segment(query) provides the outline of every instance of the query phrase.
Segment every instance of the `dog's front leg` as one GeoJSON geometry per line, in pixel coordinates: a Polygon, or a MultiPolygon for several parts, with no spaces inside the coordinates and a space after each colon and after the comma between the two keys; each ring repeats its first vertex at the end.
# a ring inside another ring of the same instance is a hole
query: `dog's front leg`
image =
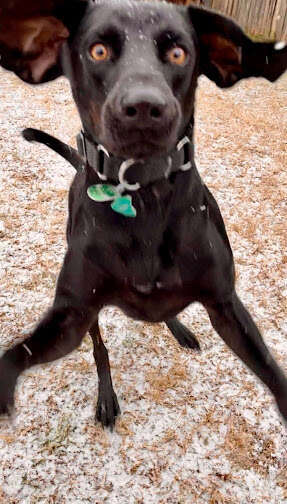
{"type": "Polygon", "coordinates": [[[210,305],[205,307],[208,311],[211,322],[214,328],[226,343],[241,359],[262,381],[270,390],[274,394],[279,410],[287,422],[287,381],[286,377],[270,353],[250,315],[234,292],[231,297],[227,302],[210,305]]]}
{"type": "Polygon", "coordinates": [[[88,330],[93,321],[94,317],[90,312],[71,306],[56,307],[57,305],[53,306],[34,331],[27,339],[5,352],[0,361],[0,414],[8,413],[13,406],[14,402],[14,391],[17,379],[21,372],[34,365],[53,361],[64,356],[78,347],[87,330],[88,330]]]}
{"type": "Polygon", "coordinates": [[[101,422],[103,426],[109,426],[112,430],[114,426],[116,417],[120,412],[120,410],[117,398],[113,388],[109,361],[108,352],[102,340],[98,323],[98,321],[95,321],[89,331],[93,341],[94,349],[94,356],[97,368],[98,376],[98,400],[97,405],[96,418],[101,422]]]}

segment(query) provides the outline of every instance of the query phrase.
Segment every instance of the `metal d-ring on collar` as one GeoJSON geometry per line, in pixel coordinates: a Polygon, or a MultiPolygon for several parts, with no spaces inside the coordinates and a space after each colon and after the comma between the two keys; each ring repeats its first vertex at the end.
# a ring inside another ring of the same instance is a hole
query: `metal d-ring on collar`
{"type": "MultiPolygon", "coordinates": [[[[116,187],[119,192],[123,192],[125,190],[137,190],[141,187],[139,183],[134,184],[130,184],[125,180],[124,176],[129,167],[138,162],[138,161],[135,160],[131,158],[121,163],[119,170],[118,176],[120,184],[116,187]]],[[[98,152],[102,152],[110,159],[110,155],[106,148],[101,144],[97,144],[97,150],[98,152]]],[[[107,180],[107,176],[103,173],[96,169],[96,172],[100,180],[106,181],[107,180]]]]}
{"type": "MultiPolygon", "coordinates": [[[[119,169],[118,176],[120,184],[117,187],[117,191],[121,193],[125,190],[129,190],[133,191],[137,190],[141,187],[139,183],[131,184],[130,184],[125,180],[124,176],[126,172],[132,165],[143,161],[137,161],[132,158],[122,162],[119,169]]],[[[110,157],[109,153],[103,145],[99,144],[97,147],[97,151],[101,151],[108,157],[110,157]]],[[[101,180],[107,180],[107,176],[102,173],[98,170],[96,170],[96,172],[98,176],[101,180]]]]}
{"type": "MultiPolygon", "coordinates": [[[[177,146],[176,146],[178,151],[180,151],[185,145],[190,143],[189,137],[185,136],[178,142],[177,146]]],[[[180,170],[183,171],[189,171],[187,170],[191,169],[192,165],[191,161],[189,161],[180,166],[180,170]]]]}
{"type": "MultiPolygon", "coordinates": [[[[103,145],[99,144],[97,147],[98,152],[102,151],[108,158],[110,157],[109,153],[103,145]]],[[[107,180],[107,176],[99,171],[97,170],[96,172],[99,178],[104,181],[107,180]]]]}
{"type": "Polygon", "coordinates": [[[119,169],[118,176],[120,182],[120,186],[122,186],[125,190],[129,190],[133,191],[137,190],[141,187],[139,183],[131,184],[130,184],[125,180],[124,176],[129,167],[136,163],[141,162],[142,164],[142,161],[137,161],[132,158],[122,162],[119,169]]]}

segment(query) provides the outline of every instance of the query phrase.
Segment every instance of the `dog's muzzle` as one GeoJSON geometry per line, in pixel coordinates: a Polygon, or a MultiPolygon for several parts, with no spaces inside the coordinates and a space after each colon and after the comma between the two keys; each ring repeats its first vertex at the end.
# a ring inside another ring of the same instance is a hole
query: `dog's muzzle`
{"type": "Polygon", "coordinates": [[[121,155],[126,158],[129,152],[136,158],[145,157],[162,153],[166,150],[168,151],[175,142],[178,135],[178,130],[181,119],[181,110],[178,102],[171,92],[165,92],[164,88],[151,84],[146,86],[140,85],[134,85],[124,89],[117,89],[107,100],[102,110],[102,125],[103,125],[101,142],[108,146],[109,150],[117,155],[121,155]]]}

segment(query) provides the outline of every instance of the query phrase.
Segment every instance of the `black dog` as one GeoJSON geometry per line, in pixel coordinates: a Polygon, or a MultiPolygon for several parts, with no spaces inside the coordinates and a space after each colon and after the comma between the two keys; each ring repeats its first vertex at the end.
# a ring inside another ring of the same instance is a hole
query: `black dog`
{"type": "MultiPolygon", "coordinates": [[[[3,414],[12,406],[15,385],[19,373],[33,365],[58,359],[77,347],[88,330],[92,338],[99,379],[97,417],[103,424],[113,426],[119,409],[111,378],[107,351],[101,339],[98,323],[98,312],[107,304],[116,305],[131,317],[152,322],[164,321],[181,345],[199,349],[196,337],[178,322],[176,315],[192,302],[200,302],[207,310],[213,327],[229,346],[267,386],[274,395],[283,417],[287,420],[287,379],[270,354],[249,314],[236,295],[234,284],[234,267],[232,253],[221,215],[215,200],[201,180],[195,166],[192,140],[193,128],[194,98],[198,75],[205,74],[223,88],[249,76],[263,76],[274,82],[287,68],[287,50],[284,44],[253,43],[234,22],[220,15],[194,7],[185,8],[164,3],[100,1],[87,5],[82,2],[73,5],[66,11],[55,12],[55,24],[49,18],[32,42],[33,51],[10,55],[5,64],[29,83],[41,83],[64,73],[69,78],[76,103],[83,122],[82,149],[85,164],[74,150],[70,161],[79,169],[71,188],[69,202],[68,249],[58,281],[54,304],[30,337],[5,353],[0,362],[0,409],[3,414]],[[63,26],[70,32],[65,43],[63,26]]],[[[69,159],[69,148],[51,143],[69,159]]]]}

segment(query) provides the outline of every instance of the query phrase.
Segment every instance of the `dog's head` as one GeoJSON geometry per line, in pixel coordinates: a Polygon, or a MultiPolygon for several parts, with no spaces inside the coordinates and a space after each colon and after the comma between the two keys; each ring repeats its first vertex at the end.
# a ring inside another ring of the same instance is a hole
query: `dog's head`
{"type": "Polygon", "coordinates": [[[220,87],[232,86],[241,79],[253,76],[262,76],[271,81],[275,80],[287,69],[287,47],[280,43],[256,43],[250,40],[233,21],[219,14],[191,6],[185,7],[152,1],[98,0],[87,2],[80,0],[71,0],[66,8],[64,3],[50,15],[34,16],[18,20],[16,37],[8,42],[2,34],[2,65],[12,70],[24,80],[35,84],[47,81],[64,74],[69,78],[76,103],[86,132],[94,141],[102,143],[113,154],[123,158],[128,157],[142,158],[168,152],[184,132],[193,115],[194,99],[197,79],[200,74],[205,74],[220,87]]]}

